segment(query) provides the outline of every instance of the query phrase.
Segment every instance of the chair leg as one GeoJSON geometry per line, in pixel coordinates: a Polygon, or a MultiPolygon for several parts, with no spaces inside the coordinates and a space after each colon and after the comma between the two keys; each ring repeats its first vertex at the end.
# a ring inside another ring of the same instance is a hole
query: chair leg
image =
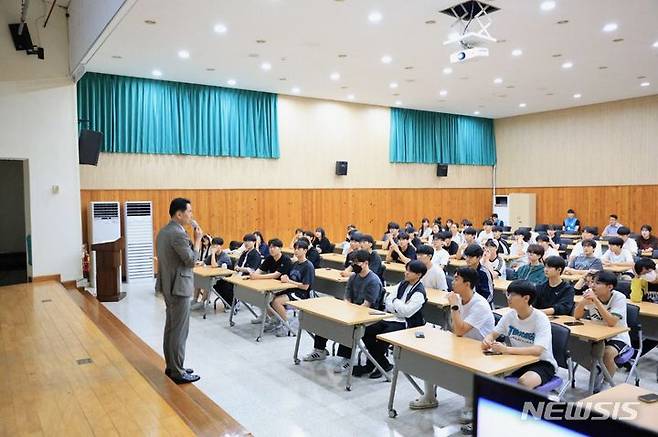
{"type": "Polygon", "coordinates": [[[572,388],[575,388],[575,374],[579,364],[575,363],[574,362],[572,370],[571,385],[572,388]]]}

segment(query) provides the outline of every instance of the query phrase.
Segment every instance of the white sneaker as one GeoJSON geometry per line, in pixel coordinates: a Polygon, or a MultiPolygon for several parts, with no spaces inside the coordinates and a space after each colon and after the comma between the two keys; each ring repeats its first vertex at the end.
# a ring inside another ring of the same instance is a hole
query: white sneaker
{"type": "Polygon", "coordinates": [[[464,407],[461,411],[459,421],[462,424],[467,424],[472,423],[473,419],[473,412],[471,408],[469,407],[464,407]]]}
{"type": "Polygon", "coordinates": [[[342,358],[342,360],[333,368],[333,372],[336,373],[342,373],[342,372],[347,370],[350,366],[350,360],[346,358],[342,358]]]}
{"type": "Polygon", "coordinates": [[[316,361],[325,360],[329,354],[327,350],[320,350],[314,349],[312,352],[307,355],[303,357],[303,361],[316,361]]]}

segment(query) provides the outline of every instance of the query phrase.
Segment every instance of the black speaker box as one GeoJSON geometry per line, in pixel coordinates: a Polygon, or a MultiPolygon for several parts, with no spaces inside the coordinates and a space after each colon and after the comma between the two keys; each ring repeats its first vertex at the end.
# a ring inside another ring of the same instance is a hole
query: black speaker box
{"type": "Polygon", "coordinates": [[[437,177],[447,177],[448,175],[448,165],[440,164],[438,164],[437,167],[437,177]]]}
{"type": "Polygon", "coordinates": [[[348,166],[348,162],[346,161],[336,161],[335,174],[338,175],[342,176],[347,175],[348,166]]]}

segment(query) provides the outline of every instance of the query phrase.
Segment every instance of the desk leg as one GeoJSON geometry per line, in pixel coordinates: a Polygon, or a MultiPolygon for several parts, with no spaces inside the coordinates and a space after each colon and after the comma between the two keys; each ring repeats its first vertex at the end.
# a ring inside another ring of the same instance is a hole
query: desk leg
{"type": "Polygon", "coordinates": [[[355,327],[355,331],[353,336],[350,360],[349,366],[347,370],[347,375],[346,390],[351,392],[352,384],[352,380],[353,376],[352,373],[354,364],[357,354],[357,350],[360,339],[362,336],[365,330],[362,326],[360,327],[355,327]]]}
{"type": "Polygon", "coordinates": [[[397,417],[397,412],[394,408],[394,401],[399,371],[398,364],[398,359],[400,354],[400,350],[398,346],[394,346],[394,359],[395,363],[392,375],[392,380],[388,404],[388,414],[391,419],[397,417]]]}
{"type": "Polygon", "coordinates": [[[417,390],[420,395],[423,396],[424,394],[424,392],[416,382],[410,374],[404,373],[405,376],[413,387],[417,390]]]}
{"type": "Polygon", "coordinates": [[[384,375],[385,379],[389,382],[391,382],[391,379],[388,372],[385,371],[374,359],[370,354],[366,347],[365,346],[360,340],[359,342],[359,347],[366,356],[368,360],[372,362],[377,369],[384,375]]]}
{"type": "Polygon", "coordinates": [[[602,341],[591,344],[591,355],[592,365],[590,370],[590,374],[588,390],[590,394],[594,393],[597,372],[597,368],[599,368],[603,374],[604,380],[614,387],[614,381],[604,364],[603,357],[605,346],[604,342],[602,341]]]}
{"type": "Polygon", "coordinates": [[[300,344],[300,340],[302,335],[302,324],[304,316],[304,312],[300,310],[299,313],[299,327],[296,340],[294,352],[293,359],[295,365],[299,365],[300,361],[298,357],[298,353],[300,344]]]}
{"type": "Polygon", "coordinates": [[[229,323],[230,327],[232,327],[236,324],[235,323],[233,320],[234,313],[233,309],[235,306],[237,302],[237,298],[234,296],[231,306],[231,309],[229,319],[229,323]]]}

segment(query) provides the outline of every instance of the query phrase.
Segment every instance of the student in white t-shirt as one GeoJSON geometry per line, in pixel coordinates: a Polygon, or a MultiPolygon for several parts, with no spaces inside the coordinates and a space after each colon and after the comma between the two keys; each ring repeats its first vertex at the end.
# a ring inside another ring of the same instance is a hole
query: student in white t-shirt
{"type": "Polygon", "coordinates": [[[602,256],[601,260],[604,267],[625,267],[629,270],[623,273],[628,275],[633,277],[633,268],[635,264],[634,258],[628,250],[623,249],[624,241],[619,237],[613,237],[608,240],[609,246],[608,250],[602,256]]]}
{"type": "Polygon", "coordinates": [[[515,269],[525,264],[529,264],[528,263],[527,251],[529,246],[528,240],[529,241],[531,234],[525,230],[517,229],[514,233],[514,241],[510,247],[510,256],[515,257],[510,263],[510,267],[515,269]]]}
{"type": "MultiPolygon", "coordinates": [[[[569,256],[569,260],[583,254],[582,242],[586,240],[594,240],[595,234],[595,229],[591,227],[585,227],[581,235],[582,239],[577,243],[574,246],[569,256]]],[[[594,256],[599,259],[602,257],[602,253],[601,244],[597,244],[594,251],[594,256]]]]}
{"type": "MultiPolygon", "coordinates": [[[[614,290],[617,284],[617,279],[614,273],[602,270],[595,275],[593,287],[583,292],[583,299],[575,306],[574,316],[577,320],[582,318],[603,321],[610,327],[620,327],[627,328],[627,305],[626,298],[621,292],[614,290]]],[[[629,333],[626,331],[604,341],[605,345],[603,358],[604,364],[612,377],[617,369],[615,358],[631,345],[629,333]]]]}
{"type": "Polygon", "coordinates": [[[445,249],[446,236],[449,241],[450,233],[440,232],[437,234],[433,234],[431,243],[432,243],[434,250],[434,254],[432,258],[432,263],[443,269],[448,265],[450,258],[449,252],[445,249]]]}
{"type": "Polygon", "coordinates": [[[506,313],[498,323],[492,332],[486,336],[482,343],[482,347],[484,351],[490,350],[496,353],[519,355],[531,355],[538,356],[541,361],[519,368],[510,375],[518,378],[518,383],[529,389],[533,389],[550,381],[555,374],[557,367],[552,350],[552,336],[551,327],[548,317],[543,312],[532,307],[536,294],[535,284],[525,280],[515,280],[510,283],[507,292],[508,305],[512,310],[506,313]],[[504,335],[509,346],[496,340],[500,335],[504,335]]]}
{"type": "Polygon", "coordinates": [[[544,249],[544,259],[553,256],[560,256],[559,251],[555,247],[551,246],[550,237],[545,234],[541,234],[536,237],[537,244],[541,245],[544,249]]]}
{"type": "Polygon", "coordinates": [[[427,269],[426,274],[421,278],[421,282],[426,289],[430,288],[442,290],[447,290],[447,283],[445,274],[442,268],[431,261],[433,260],[434,250],[431,246],[423,244],[418,249],[416,252],[417,259],[423,263],[427,269]]]}
{"type": "MultiPolygon", "coordinates": [[[[474,289],[479,280],[478,271],[463,266],[456,271],[453,283],[453,292],[448,294],[448,299],[451,306],[451,325],[453,333],[460,337],[465,337],[477,340],[482,340],[494,329],[494,317],[487,300],[475,291],[474,289]]],[[[425,388],[423,396],[409,403],[410,409],[423,409],[434,408],[439,405],[435,395],[435,386],[425,381],[425,388]]],[[[460,422],[469,424],[472,420],[471,398],[465,398],[465,406],[461,413],[460,422]]]]}
{"type": "Polygon", "coordinates": [[[481,263],[484,267],[488,268],[494,279],[500,278],[502,279],[506,279],[506,269],[507,271],[506,262],[498,251],[499,243],[493,239],[489,239],[484,246],[484,254],[481,263]]]}
{"type": "Polygon", "coordinates": [[[618,235],[624,242],[622,248],[629,251],[633,257],[637,256],[638,252],[638,248],[636,240],[630,237],[631,231],[628,227],[622,226],[616,231],[618,235]]]}
{"type": "Polygon", "coordinates": [[[493,221],[489,220],[485,220],[483,223],[483,230],[479,233],[477,238],[477,242],[483,247],[487,240],[494,239],[493,226],[493,221]]]}

